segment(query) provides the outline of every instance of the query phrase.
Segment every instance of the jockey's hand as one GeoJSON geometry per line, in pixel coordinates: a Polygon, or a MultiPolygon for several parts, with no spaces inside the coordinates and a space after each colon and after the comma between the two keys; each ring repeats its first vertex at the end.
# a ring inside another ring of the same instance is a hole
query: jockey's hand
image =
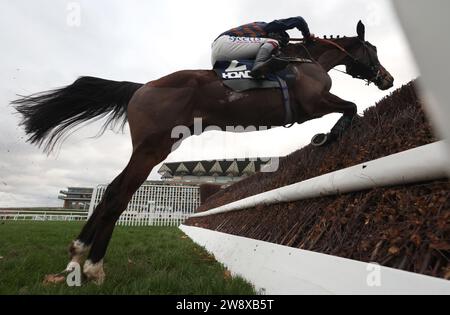
{"type": "Polygon", "coordinates": [[[315,41],[313,40],[316,38],[315,34],[312,34],[312,33],[307,37],[305,38],[307,42],[315,41]]]}

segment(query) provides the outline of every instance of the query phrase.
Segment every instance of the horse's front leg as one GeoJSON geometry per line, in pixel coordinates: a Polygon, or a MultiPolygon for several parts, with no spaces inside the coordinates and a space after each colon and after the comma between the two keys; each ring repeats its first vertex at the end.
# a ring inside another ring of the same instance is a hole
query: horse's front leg
{"type": "Polygon", "coordinates": [[[351,126],[352,122],[355,117],[357,113],[357,106],[353,102],[347,101],[342,99],[337,96],[330,93],[326,93],[320,102],[321,109],[329,113],[342,113],[343,115],[333,127],[329,134],[319,134],[314,136],[311,142],[312,145],[317,146],[321,146],[332,142],[340,138],[343,133],[351,126]]]}

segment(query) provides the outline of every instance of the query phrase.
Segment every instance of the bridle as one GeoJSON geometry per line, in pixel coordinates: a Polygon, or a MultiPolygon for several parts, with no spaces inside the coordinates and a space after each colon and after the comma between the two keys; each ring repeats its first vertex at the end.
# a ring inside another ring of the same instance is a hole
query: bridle
{"type": "MultiPolygon", "coordinates": [[[[367,64],[354,56],[343,47],[337,43],[331,40],[319,38],[315,37],[312,41],[320,42],[334,47],[342,52],[348,56],[351,61],[351,65],[347,65],[347,70],[346,72],[336,69],[335,70],[351,76],[355,78],[367,81],[367,86],[371,83],[377,84],[382,78],[382,72],[379,63],[373,60],[372,55],[368,52],[369,48],[366,42],[360,39],[361,44],[363,45],[365,54],[368,54],[370,64],[367,64]]],[[[304,47],[307,51],[310,56],[309,52],[306,47],[304,47]]],[[[291,41],[298,41],[295,39],[291,41]]]]}

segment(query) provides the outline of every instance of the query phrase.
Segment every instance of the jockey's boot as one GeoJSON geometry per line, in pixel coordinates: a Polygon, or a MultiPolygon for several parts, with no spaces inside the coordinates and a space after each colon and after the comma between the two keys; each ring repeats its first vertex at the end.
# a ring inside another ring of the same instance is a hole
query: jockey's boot
{"type": "Polygon", "coordinates": [[[285,68],[290,62],[272,55],[277,48],[277,47],[270,43],[265,43],[260,49],[256,57],[254,66],[250,74],[253,78],[260,78],[267,74],[279,71],[285,68]]]}

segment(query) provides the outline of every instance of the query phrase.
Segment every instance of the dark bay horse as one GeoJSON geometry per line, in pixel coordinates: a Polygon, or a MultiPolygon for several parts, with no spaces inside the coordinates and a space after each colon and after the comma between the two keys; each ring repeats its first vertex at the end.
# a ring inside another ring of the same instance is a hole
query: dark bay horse
{"type": "MultiPolygon", "coordinates": [[[[224,131],[227,126],[284,126],[285,113],[280,90],[256,90],[239,93],[227,89],[214,72],[209,70],[180,71],[143,85],[129,82],[118,82],[89,77],[81,77],[70,86],[21,98],[12,103],[23,116],[23,124],[31,143],[45,146],[46,151],[51,151],[55,144],[64,137],[70,128],[92,119],[107,116],[106,127],[111,124],[129,122],[133,151],[128,164],[119,176],[114,179],[105,192],[103,199],[85,225],[77,239],[72,242],[69,250],[71,261],[67,270],[71,270],[75,264],[81,264],[86,254],[83,271],[87,278],[99,284],[104,281],[103,260],[117,220],[135,192],[147,178],[152,168],[166,158],[177,139],[171,138],[171,131],[176,126],[192,127],[195,118],[201,117],[205,126],[220,126],[224,131]]],[[[365,40],[365,27],[360,21],[357,28],[358,36],[326,40],[318,39],[303,43],[291,44],[282,51],[285,57],[312,58],[314,63],[292,63],[288,66],[296,75],[295,85],[290,94],[300,115],[296,118],[298,123],[321,117],[330,113],[340,112],[343,116],[329,134],[334,139],[349,126],[358,109],[354,103],[343,100],[329,92],[332,82],[328,72],[338,65],[345,65],[349,75],[375,83],[382,91],[392,87],[394,79],[379,62],[376,48],[365,40]]]]}

